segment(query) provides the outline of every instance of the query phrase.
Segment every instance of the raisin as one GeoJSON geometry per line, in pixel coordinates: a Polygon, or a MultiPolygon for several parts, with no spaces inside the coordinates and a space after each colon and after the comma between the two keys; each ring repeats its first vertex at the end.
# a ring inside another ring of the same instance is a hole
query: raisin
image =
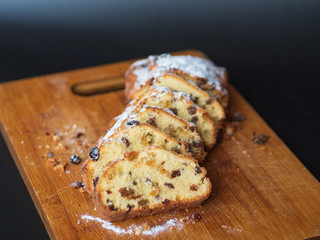
{"type": "Polygon", "coordinates": [[[243,114],[242,114],[239,112],[235,112],[233,115],[235,121],[241,122],[247,119],[246,118],[243,114]]]}
{"type": "Polygon", "coordinates": [[[202,184],[204,184],[205,177],[204,177],[200,180],[202,180],[202,184]]]}
{"type": "Polygon", "coordinates": [[[192,117],[191,122],[195,123],[194,124],[198,121],[198,117],[197,116],[193,116],[195,117],[192,117]]]}
{"type": "Polygon", "coordinates": [[[201,216],[199,213],[194,213],[190,215],[188,220],[194,222],[200,221],[202,217],[201,216]]]}
{"type": "Polygon", "coordinates": [[[195,126],[191,126],[190,129],[193,133],[195,130],[195,126]]]}
{"type": "Polygon", "coordinates": [[[196,82],[198,86],[201,85],[206,84],[207,83],[207,79],[202,78],[198,78],[197,77],[196,82]]]}
{"type": "Polygon", "coordinates": [[[134,195],[129,197],[129,199],[136,199],[141,197],[140,193],[139,195],[134,195]]]}
{"type": "Polygon", "coordinates": [[[157,127],[156,121],[155,117],[151,117],[148,121],[147,119],[147,123],[155,127],[157,127]]]}
{"type": "Polygon", "coordinates": [[[168,109],[171,110],[176,116],[178,113],[178,112],[176,108],[172,108],[168,109]]]}
{"type": "Polygon", "coordinates": [[[48,152],[47,156],[50,157],[54,157],[54,154],[52,152],[48,152]]]}
{"type": "Polygon", "coordinates": [[[112,211],[117,211],[117,208],[114,207],[114,205],[108,205],[109,209],[112,211]]]}
{"type": "Polygon", "coordinates": [[[191,107],[188,107],[188,112],[190,115],[194,115],[197,111],[197,108],[193,106],[189,106],[191,107]]]}
{"type": "Polygon", "coordinates": [[[198,191],[198,186],[193,184],[193,185],[190,186],[190,190],[194,191],[198,191]]]}
{"type": "Polygon", "coordinates": [[[196,166],[195,168],[195,172],[198,174],[202,173],[202,172],[200,168],[201,167],[196,166]]]}
{"type": "Polygon", "coordinates": [[[179,169],[178,170],[174,170],[172,173],[171,177],[174,178],[181,175],[181,173],[179,169]]]}
{"type": "Polygon", "coordinates": [[[129,126],[138,125],[141,123],[138,121],[134,120],[131,120],[127,121],[126,125],[129,126]]]}
{"type": "Polygon", "coordinates": [[[146,182],[150,182],[152,181],[148,178],[146,178],[146,182]]]}
{"type": "Polygon", "coordinates": [[[80,138],[84,136],[84,133],[80,132],[76,134],[75,138],[80,138]]]}
{"type": "Polygon", "coordinates": [[[126,197],[131,195],[134,194],[134,190],[130,188],[122,187],[124,188],[120,188],[119,191],[122,197],[126,197]]]}
{"type": "Polygon", "coordinates": [[[131,143],[130,143],[128,139],[124,137],[122,137],[121,140],[125,143],[126,147],[129,147],[131,143]]]}
{"type": "Polygon", "coordinates": [[[100,157],[99,148],[95,147],[94,147],[90,150],[89,157],[90,155],[90,159],[91,157],[93,161],[97,161],[99,158],[100,157]]]}
{"type": "Polygon", "coordinates": [[[145,199],[141,199],[143,200],[138,201],[138,203],[140,206],[144,206],[148,204],[149,202],[149,200],[145,199]]]}
{"type": "Polygon", "coordinates": [[[195,97],[193,100],[197,105],[199,98],[199,97],[195,97]]]}
{"type": "Polygon", "coordinates": [[[151,145],[153,141],[153,135],[149,133],[147,133],[146,138],[149,145],[151,145]]]}
{"type": "Polygon", "coordinates": [[[136,206],[134,205],[127,204],[129,205],[127,205],[128,209],[127,212],[128,212],[133,208],[136,206]]]}
{"type": "Polygon", "coordinates": [[[174,189],[174,187],[172,183],[164,183],[164,185],[170,188],[174,189]]]}
{"type": "Polygon", "coordinates": [[[198,148],[202,146],[202,142],[200,141],[201,142],[197,142],[193,141],[192,145],[193,147],[197,147],[198,148]]]}
{"type": "Polygon", "coordinates": [[[154,197],[158,200],[160,199],[160,195],[158,194],[154,197]]]}
{"type": "Polygon", "coordinates": [[[257,134],[259,135],[255,135],[253,139],[253,142],[257,144],[263,145],[268,139],[269,137],[263,134],[257,134]]]}
{"type": "Polygon", "coordinates": [[[213,99],[210,99],[206,100],[206,103],[207,105],[212,103],[213,99]]]}
{"type": "Polygon", "coordinates": [[[94,187],[97,185],[99,178],[100,177],[97,177],[93,179],[93,183],[94,187]]]}
{"type": "Polygon", "coordinates": [[[167,205],[171,202],[170,201],[169,199],[165,199],[162,203],[162,204],[167,205]]]}
{"type": "Polygon", "coordinates": [[[181,150],[176,146],[171,149],[171,150],[176,153],[179,154],[181,154],[181,150]]]}
{"type": "Polygon", "coordinates": [[[70,163],[75,164],[79,164],[81,160],[79,156],[77,155],[72,155],[69,159],[70,163]]]}
{"type": "Polygon", "coordinates": [[[135,179],[133,182],[133,185],[137,185],[137,183],[135,179]]]}
{"type": "Polygon", "coordinates": [[[132,172],[130,170],[129,173],[130,177],[132,174],[132,172]]]}
{"type": "Polygon", "coordinates": [[[107,194],[111,194],[112,192],[113,191],[107,190],[106,189],[107,194]]]}
{"type": "Polygon", "coordinates": [[[72,183],[71,182],[70,186],[77,189],[85,187],[83,183],[84,182],[78,181],[76,181],[72,183]]]}

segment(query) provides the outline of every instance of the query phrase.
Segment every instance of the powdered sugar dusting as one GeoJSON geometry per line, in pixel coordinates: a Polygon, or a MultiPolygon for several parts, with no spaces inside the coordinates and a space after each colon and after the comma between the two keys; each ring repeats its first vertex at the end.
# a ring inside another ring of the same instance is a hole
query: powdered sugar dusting
{"type": "Polygon", "coordinates": [[[208,83],[220,90],[222,89],[220,80],[218,77],[221,73],[223,68],[217,67],[212,61],[205,59],[188,55],[186,56],[172,56],[169,54],[164,54],[157,56],[149,56],[148,59],[144,59],[136,62],[131,66],[135,68],[133,72],[137,77],[137,81],[135,83],[135,87],[138,88],[142,85],[146,84],[149,79],[160,77],[163,73],[172,71],[176,69],[188,74],[193,77],[204,78],[208,80],[208,83]]]}
{"type": "Polygon", "coordinates": [[[231,233],[242,232],[242,230],[237,228],[232,227],[224,225],[221,226],[221,227],[227,230],[228,233],[231,233]]]}
{"type": "Polygon", "coordinates": [[[102,219],[98,217],[94,217],[86,214],[81,216],[81,219],[87,221],[85,222],[94,221],[102,224],[102,227],[108,230],[110,230],[118,234],[133,234],[150,235],[154,236],[162,232],[171,230],[172,229],[180,229],[184,226],[183,225],[179,220],[175,219],[171,219],[169,220],[165,223],[164,224],[151,227],[151,225],[149,229],[145,230],[143,226],[132,225],[127,228],[122,228],[118,226],[116,226],[110,222],[102,219]]]}

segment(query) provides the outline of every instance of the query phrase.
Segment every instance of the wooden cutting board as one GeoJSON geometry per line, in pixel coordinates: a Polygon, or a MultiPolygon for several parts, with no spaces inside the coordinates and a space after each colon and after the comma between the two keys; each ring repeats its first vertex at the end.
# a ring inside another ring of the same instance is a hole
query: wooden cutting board
{"type": "MultiPolygon", "coordinates": [[[[118,89],[123,86],[123,75],[132,61],[118,63],[4,83],[0,85],[0,121],[1,131],[49,234],[52,239],[116,239],[120,238],[145,239],[151,238],[170,239],[301,239],[320,235],[320,184],[308,171],[264,121],[233,87],[229,85],[231,112],[241,112],[246,118],[230,138],[225,138],[209,153],[204,165],[213,184],[212,194],[202,207],[148,217],[137,218],[111,224],[100,219],[94,209],[93,201],[89,195],[71,187],[71,183],[80,179],[80,165],[67,164],[64,171],[60,172],[47,164],[49,158],[65,165],[72,154],[79,154],[83,162],[87,157],[88,151],[99,137],[105,134],[110,120],[122,112],[124,105],[124,95],[122,90],[97,95],[85,96],[75,95],[74,91],[89,94],[94,88],[107,89],[112,86],[118,89]],[[254,144],[253,140],[253,132],[265,134],[271,138],[263,145],[254,144]],[[193,213],[199,213],[203,218],[195,223],[181,221],[193,213]],[[81,83],[93,83],[93,87],[85,85],[81,83]],[[52,157],[47,156],[49,152],[54,153],[52,157]]],[[[204,57],[203,53],[191,50],[179,53],[204,57]]]]}

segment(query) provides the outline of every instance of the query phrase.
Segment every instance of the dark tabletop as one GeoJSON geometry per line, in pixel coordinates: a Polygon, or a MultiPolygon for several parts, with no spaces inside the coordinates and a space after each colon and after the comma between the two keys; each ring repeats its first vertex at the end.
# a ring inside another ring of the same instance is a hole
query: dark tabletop
{"type": "MultiPolygon", "coordinates": [[[[0,82],[39,75],[80,68],[162,53],[188,49],[198,49],[203,51],[216,63],[227,67],[231,82],[275,131],[314,176],[320,179],[319,142],[320,64],[320,1],[269,1],[184,1],[164,0],[155,2],[146,0],[126,1],[96,1],[82,0],[78,1],[2,0],[0,4],[0,82]]],[[[0,173],[1,239],[48,239],[46,231],[1,135],[0,137],[0,152],[1,164],[0,173]]]]}

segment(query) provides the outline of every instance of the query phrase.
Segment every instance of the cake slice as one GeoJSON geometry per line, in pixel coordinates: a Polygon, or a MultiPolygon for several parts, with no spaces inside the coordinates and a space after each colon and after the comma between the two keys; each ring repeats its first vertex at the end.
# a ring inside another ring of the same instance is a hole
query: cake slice
{"type": "Polygon", "coordinates": [[[174,92],[167,88],[162,87],[158,87],[152,86],[147,93],[141,95],[135,100],[144,104],[152,106],[157,106],[171,111],[177,116],[185,120],[185,121],[194,123],[204,143],[206,150],[208,150],[213,147],[216,142],[217,131],[214,123],[209,116],[207,112],[203,109],[199,107],[191,100],[187,94],[174,92]]]}
{"type": "Polygon", "coordinates": [[[206,176],[206,170],[198,165],[197,161],[191,157],[177,154],[160,147],[148,147],[143,151],[126,153],[123,158],[115,161],[110,165],[102,175],[95,188],[94,194],[96,210],[106,219],[112,221],[117,221],[132,217],[149,215],[166,212],[172,210],[189,208],[198,206],[209,197],[211,190],[211,185],[210,181],[206,176]]]}
{"type": "Polygon", "coordinates": [[[222,67],[218,67],[211,60],[190,56],[172,56],[169,54],[163,54],[158,56],[150,56],[146,59],[139,60],[132,64],[126,74],[126,87],[125,92],[128,99],[134,99],[143,92],[147,91],[152,83],[152,79],[156,78],[165,73],[172,73],[182,77],[186,80],[195,84],[201,89],[207,92],[211,96],[219,101],[223,107],[227,107],[228,101],[228,94],[226,88],[228,80],[226,69],[222,67]]]}
{"type": "Polygon", "coordinates": [[[87,192],[91,194],[101,175],[109,165],[110,163],[123,156],[124,152],[139,151],[143,150],[146,146],[160,146],[165,148],[165,149],[173,151],[179,154],[190,155],[189,149],[189,145],[185,142],[172,137],[150,125],[145,123],[141,123],[135,120],[127,121],[126,127],[121,127],[117,133],[117,138],[104,138],[99,142],[98,146],[92,149],[90,153],[90,158],[82,165],[82,176],[87,192]]]}
{"type": "Polygon", "coordinates": [[[206,110],[218,129],[222,128],[223,121],[226,117],[224,109],[220,103],[214,99],[206,92],[202,90],[198,87],[184,80],[183,78],[173,74],[169,74],[165,73],[160,76],[151,83],[155,86],[161,86],[166,87],[176,92],[183,92],[189,95],[190,97],[197,105],[206,110]]]}
{"type": "Polygon", "coordinates": [[[189,123],[182,119],[176,116],[173,112],[169,110],[165,110],[159,107],[144,105],[138,113],[131,115],[130,119],[138,120],[138,121],[149,124],[155,127],[171,136],[182,140],[188,143],[190,147],[192,155],[196,159],[201,162],[205,159],[206,153],[204,150],[203,142],[194,124],[193,123],[189,123]]]}

